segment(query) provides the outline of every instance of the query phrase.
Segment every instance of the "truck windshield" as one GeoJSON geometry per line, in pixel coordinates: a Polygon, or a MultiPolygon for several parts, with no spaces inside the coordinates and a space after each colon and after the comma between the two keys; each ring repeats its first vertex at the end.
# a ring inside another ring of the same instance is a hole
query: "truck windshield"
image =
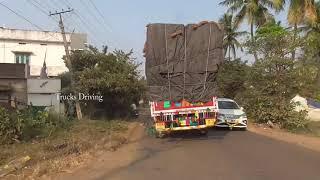
{"type": "Polygon", "coordinates": [[[234,102],[230,101],[218,101],[218,105],[219,109],[240,109],[238,105],[234,102]]]}

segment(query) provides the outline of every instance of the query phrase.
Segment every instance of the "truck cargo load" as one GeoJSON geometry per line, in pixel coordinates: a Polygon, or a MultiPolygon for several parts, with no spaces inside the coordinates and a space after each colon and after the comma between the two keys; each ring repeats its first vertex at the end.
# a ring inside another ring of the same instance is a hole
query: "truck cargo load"
{"type": "Polygon", "coordinates": [[[149,24],[147,27],[147,37],[144,50],[146,61],[145,67],[150,103],[151,116],[153,120],[158,137],[173,131],[188,130],[196,129],[203,133],[207,133],[207,128],[215,126],[217,109],[216,100],[216,92],[217,88],[216,81],[216,77],[220,64],[224,61],[223,44],[223,30],[216,22],[210,22],[204,21],[197,24],[190,24],[186,25],[178,24],[149,24]]]}
{"type": "Polygon", "coordinates": [[[206,101],[210,100],[216,93],[216,84],[215,80],[219,65],[224,61],[223,44],[223,30],[220,25],[214,22],[207,22],[205,21],[198,24],[190,24],[186,25],[180,24],[151,24],[147,25],[147,37],[144,50],[146,61],[145,68],[151,101],[157,101],[170,100],[175,101],[186,100],[191,102],[206,101]]]}

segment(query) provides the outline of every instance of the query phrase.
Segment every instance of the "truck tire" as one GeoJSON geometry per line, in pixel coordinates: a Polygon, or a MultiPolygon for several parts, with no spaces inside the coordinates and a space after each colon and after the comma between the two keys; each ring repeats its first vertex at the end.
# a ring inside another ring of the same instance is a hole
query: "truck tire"
{"type": "Polygon", "coordinates": [[[165,137],[165,134],[161,132],[156,132],[156,138],[160,138],[160,139],[165,137]]]}
{"type": "Polygon", "coordinates": [[[201,135],[207,135],[208,133],[208,129],[201,129],[200,132],[201,135]]]}
{"type": "Polygon", "coordinates": [[[247,127],[243,127],[245,128],[240,128],[241,131],[247,131],[247,127]]]}

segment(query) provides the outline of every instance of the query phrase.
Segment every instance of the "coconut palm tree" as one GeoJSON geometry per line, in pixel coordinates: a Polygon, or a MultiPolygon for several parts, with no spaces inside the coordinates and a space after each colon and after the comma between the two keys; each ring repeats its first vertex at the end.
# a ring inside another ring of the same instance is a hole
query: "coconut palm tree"
{"type": "Polygon", "coordinates": [[[320,33],[320,1],[319,1],[315,3],[316,11],[316,21],[312,23],[313,22],[308,21],[306,22],[306,26],[302,29],[305,29],[306,30],[308,34],[313,32],[320,33]]]}
{"type": "MultiPolygon", "coordinates": [[[[298,34],[298,25],[300,25],[306,22],[310,24],[315,24],[317,20],[317,14],[315,2],[314,0],[273,0],[274,6],[274,8],[278,11],[283,10],[286,3],[289,3],[289,9],[288,13],[287,18],[289,25],[293,26],[294,32],[294,37],[293,41],[295,42],[297,38],[298,34]]],[[[292,53],[292,59],[295,59],[295,49],[292,53]]]]}
{"type": "MultiPolygon", "coordinates": [[[[273,15],[270,14],[268,8],[274,8],[274,4],[273,4],[272,0],[225,0],[219,4],[223,5],[228,7],[228,12],[235,13],[236,13],[235,20],[235,26],[239,27],[240,24],[246,19],[248,23],[250,26],[250,30],[252,42],[254,42],[254,26],[259,27],[266,23],[267,22],[271,19],[273,19],[273,15]]],[[[258,58],[256,53],[254,52],[255,59],[257,60],[258,58]]]]}
{"type": "Polygon", "coordinates": [[[287,17],[288,21],[289,24],[295,26],[293,25],[297,25],[301,24],[306,20],[312,23],[315,23],[317,19],[317,14],[315,0],[272,0],[274,5],[274,8],[278,11],[283,10],[286,3],[288,2],[289,4],[289,9],[287,17]]]}
{"type": "Polygon", "coordinates": [[[220,18],[219,23],[221,23],[224,27],[224,38],[223,43],[225,55],[226,56],[228,52],[228,57],[230,61],[231,59],[231,53],[233,54],[233,58],[236,59],[236,49],[240,48],[241,51],[243,51],[243,49],[240,42],[238,40],[239,37],[247,33],[246,31],[238,31],[239,27],[240,26],[235,26],[233,15],[228,13],[226,13],[220,18]]]}

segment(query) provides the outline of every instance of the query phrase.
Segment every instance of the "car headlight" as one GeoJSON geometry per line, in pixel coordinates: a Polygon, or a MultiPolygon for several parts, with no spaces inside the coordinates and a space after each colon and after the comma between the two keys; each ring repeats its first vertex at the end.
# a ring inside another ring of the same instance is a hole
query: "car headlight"
{"type": "Polygon", "coordinates": [[[242,115],[239,116],[242,118],[247,118],[247,116],[244,112],[242,115]]]}

